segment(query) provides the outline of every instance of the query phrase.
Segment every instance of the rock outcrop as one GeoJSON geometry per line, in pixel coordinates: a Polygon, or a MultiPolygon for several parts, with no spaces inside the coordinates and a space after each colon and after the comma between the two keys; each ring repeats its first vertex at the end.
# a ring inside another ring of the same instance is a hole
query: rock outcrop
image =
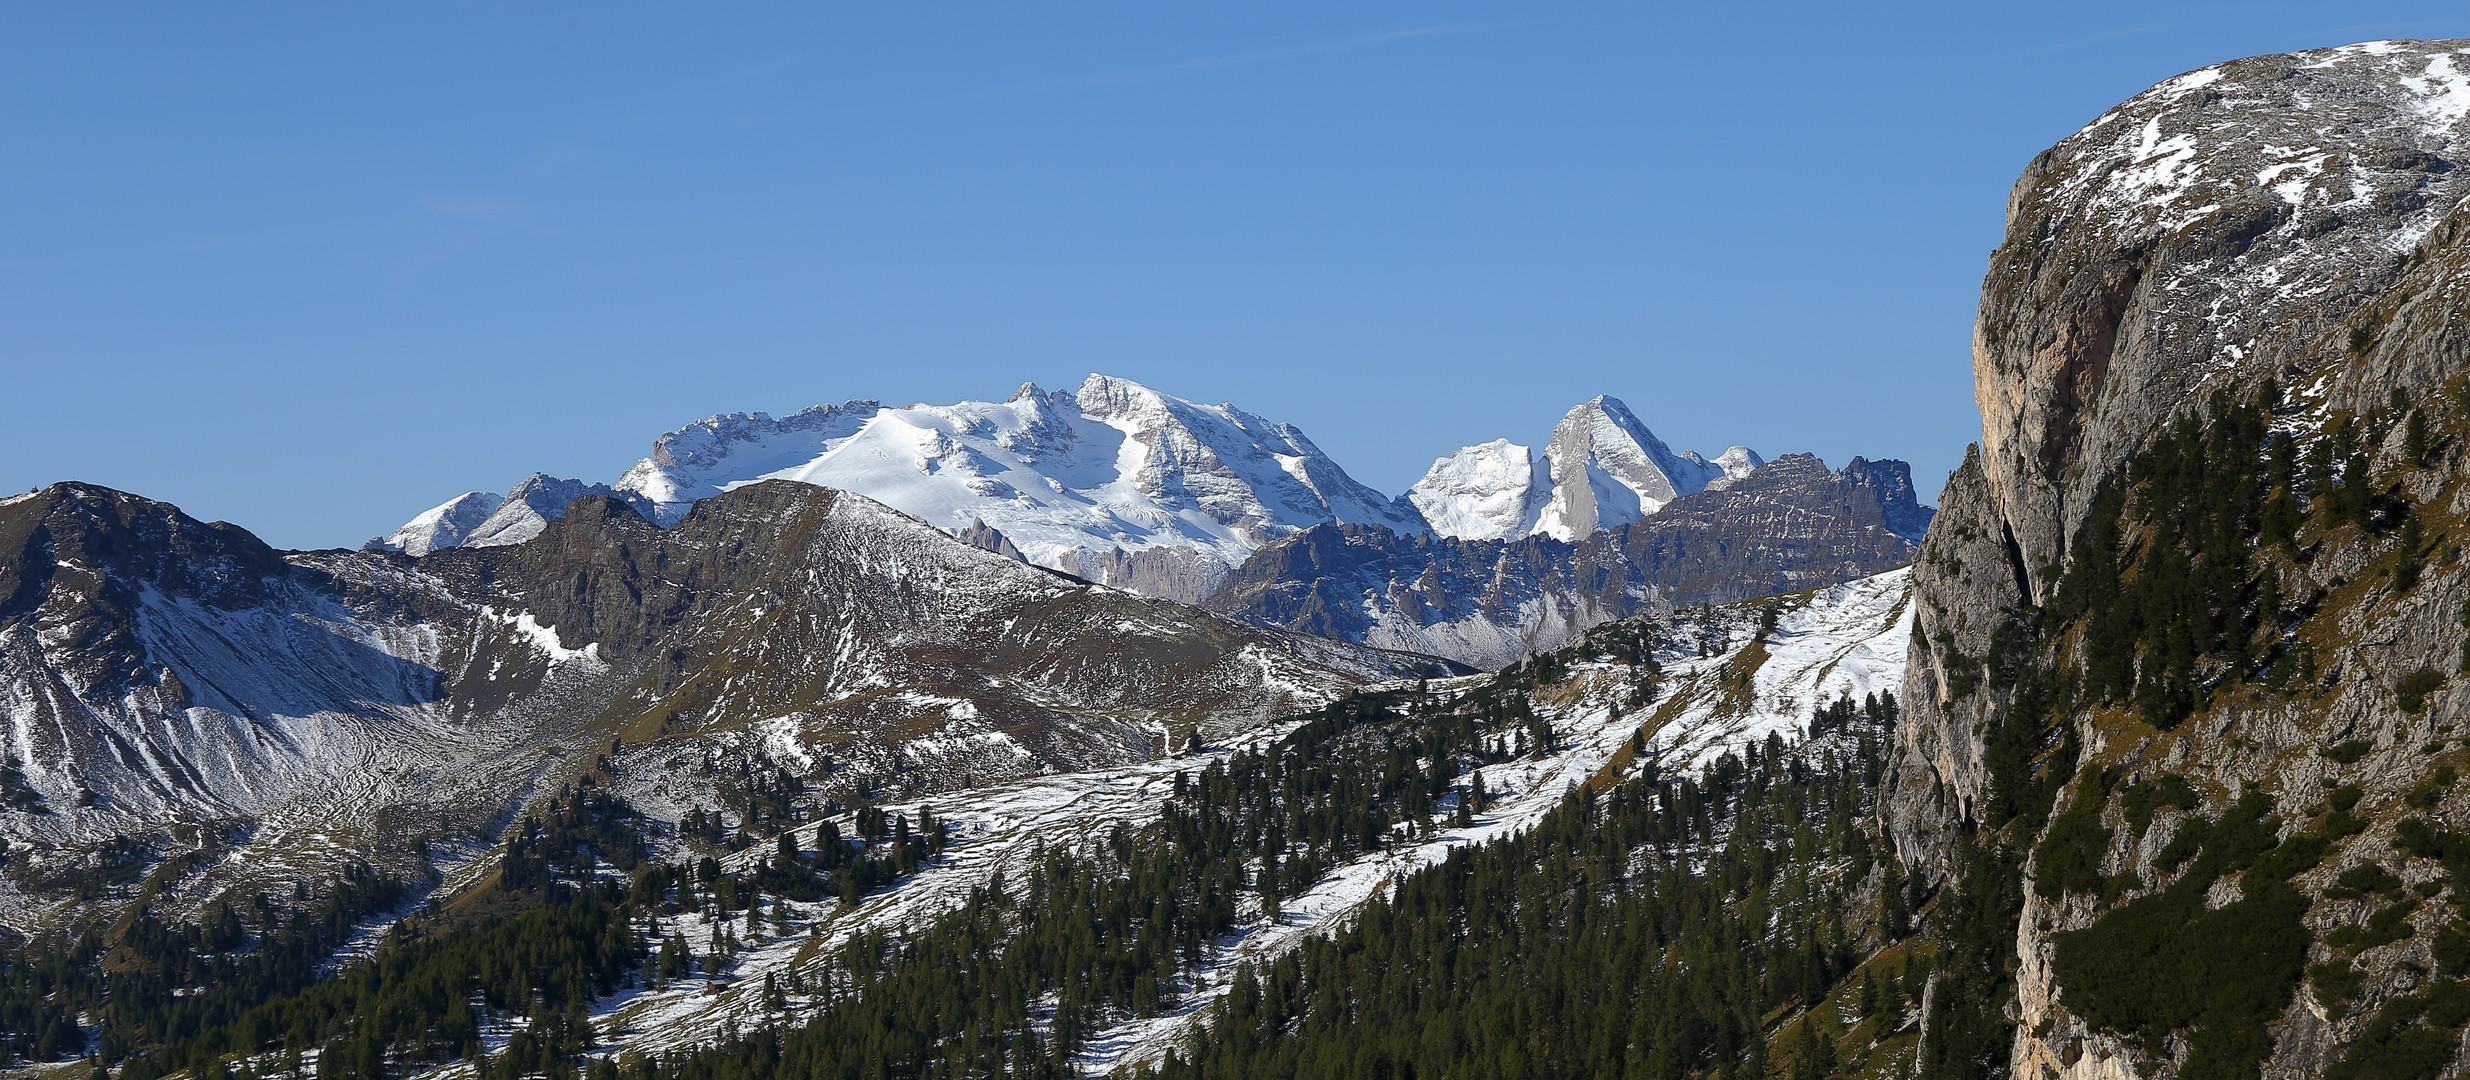
{"type": "MultiPolygon", "coordinates": [[[[2235,61],[2169,79],[2112,110],[2031,161],[2008,200],[2008,236],[1990,260],[1974,335],[1976,397],[1984,418],[1983,445],[1951,482],[1916,580],[1917,637],[1932,653],[1912,666],[1906,700],[1914,739],[1935,726],[1960,743],[1972,724],[1931,708],[1946,697],[1942,675],[1953,656],[1984,657],[1988,632],[2013,605],[2045,601],[2073,536],[2101,491],[2166,422],[2220,389],[2254,388],[2269,377],[2297,387],[2320,375],[2322,404],[2357,412],[2413,374],[2426,387],[2442,366],[2430,353],[2369,332],[2363,363],[2349,364],[2351,317],[2388,296],[2427,243],[2441,248],[2461,225],[2453,220],[2470,178],[2447,158],[2470,156],[2470,59],[2456,42],[2383,42],[2235,61]]],[[[1904,836],[1941,829],[1953,820],[1923,817],[1904,836]]]]}
{"type": "Polygon", "coordinates": [[[2012,1027],[2006,1075],[2113,1080],[2246,1060],[2269,1077],[2383,1073],[2393,1037],[2419,1038],[2429,1076],[2470,1066],[2457,1019],[2409,1011],[2463,972],[2430,944],[2460,933],[2456,903],[2415,900],[2470,885],[2429,836],[2470,827],[2470,807],[2448,783],[2461,755],[2463,633],[2470,564],[2458,557],[2470,507],[2469,343],[2459,323],[2470,288],[2470,184],[2470,42],[2386,42],[2236,61],[2165,80],[2033,159],[2009,198],[2007,238],[1990,259],[1973,345],[1984,441],[1952,478],[1915,563],[1915,623],[1887,827],[1911,872],[1978,897],[2018,888],[2012,991],[1953,1004],[2012,1027]],[[2118,1004],[2122,987],[2209,948],[2263,948],[2262,939],[2117,953],[2107,984],[2069,980],[2064,941],[2102,941],[2178,883],[2245,862],[2186,864],[2186,851],[2243,799],[2263,799],[2263,847],[2289,856],[2213,883],[2196,911],[2295,902],[2305,949],[2205,992],[2250,995],[2257,1016],[2165,1021],[2118,1004]],[[2200,441],[2247,462],[2272,461],[2251,488],[2218,489],[2218,476],[2173,474],[2200,441]],[[1996,861],[1958,865],[1965,835],[2020,858],[2023,883],[1963,879],[1996,861]],[[2185,557],[2170,552],[2199,513],[2246,530],[2185,557]],[[2170,599],[2110,619],[2096,611],[2123,587],[2170,599]],[[2171,593],[2168,576],[2189,565],[2224,586],[2171,593]],[[2159,796],[2165,778],[2193,794],[2159,796]]]}
{"type": "Polygon", "coordinates": [[[2041,594],[2098,489],[2162,423],[2213,389],[2304,369],[2345,344],[2331,339],[2350,314],[2384,294],[2401,276],[2406,259],[2470,190],[2470,98],[2470,61],[2451,42],[2381,42],[2233,61],[2169,79],[2104,114],[2027,165],[2008,200],[2006,238],[1991,258],[1973,334],[1976,396],[1983,417],[1982,472],[2035,595],[2041,594]]]}

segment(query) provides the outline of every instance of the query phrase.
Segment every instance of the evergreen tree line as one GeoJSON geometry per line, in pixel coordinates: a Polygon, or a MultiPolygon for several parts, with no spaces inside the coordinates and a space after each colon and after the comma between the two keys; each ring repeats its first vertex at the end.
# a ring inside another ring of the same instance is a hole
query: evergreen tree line
{"type": "MultiPolygon", "coordinates": [[[[2098,866],[2113,838],[2099,816],[2115,794],[2138,838],[2159,807],[2197,810],[2202,801],[2182,777],[2166,775],[2115,790],[2117,776],[2089,768],[2079,777],[2076,719],[2106,704],[2126,704],[2151,725],[2168,730],[2244,682],[2296,694],[2317,679],[2314,652],[2288,631],[2314,614],[2325,594],[2286,595],[2284,569],[2314,557],[2323,540],[2302,544],[2302,530],[2358,530],[2399,541],[2385,581],[2398,592],[2415,587],[2427,552],[2426,530],[2396,482],[2377,486],[2371,451],[2403,424],[2403,468],[2426,468],[2440,443],[2425,412],[2397,390],[2390,405],[2362,417],[2341,417],[2308,441],[2270,429],[2280,390],[2269,382],[2252,401],[2216,392],[2203,415],[2181,416],[2099,493],[2047,605],[1998,628],[1986,667],[2014,687],[2006,710],[1984,735],[1989,791],[1959,840],[1956,876],[1933,910],[1941,976],[1916,1069],[1922,1080],[1986,1080],[2002,1073],[2013,1038],[2015,939],[2027,885],[2049,898],[2089,893],[2105,910],[2089,928],[2059,937],[2054,971],[2079,1015],[2158,1054],[2167,1038],[2186,1038],[2185,1076],[2251,1077],[2272,1048],[2265,1024],[2294,994],[2312,937],[2300,919],[2311,903],[2286,882],[2366,824],[2349,813],[2359,789],[2335,789],[2315,828],[2279,842],[2270,799],[2249,790],[2219,815],[2186,818],[2157,862],[2176,877],[2152,892],[2131,872],[2104,878],[2098,866]],[[2240,899],[2216,908],[2205,902],[2215,881],[2239,872],[2240,899]],[[2023,847],[2040,837],[2033,876],[2025,881],[2023,847]],[[2079,781],[2068,811],[2051,816],[2070,778],[2079,781]]],[[[2438,1042],[2429,1025],[2460,1026],[2452,991],[2441,988],[2402,1001],[2394,1039],[2438,1042]]],[[[2400,1077],[2433,1076],[2416,1064],[2401,1069],[2376,1038],[2363,1038],[2338,1073],[2400,1077]]],[[[2433,671],[2401,680],[2403,699],[2442,684],[2433,671]]],[[[2319,965],[2319,988],[2348,974],[2347,960],[2319,965]]],[[[2362,745],[2327,750],[2336,762],[2356,761],[2362,745]]],[[[2336,932],[2375,941],[2372,925],[2336,932]]],[[[2455,394],[2452,408],[2470,415],[2470,394],[2455,394]]]]}
{"type": "Polygon", "coordinates": [[[561,875],[570,880],[588,880],[602,862],[621,872],[633,871],[649,857],[641,819],[623,800],[599,787],[593,777],[586,775],[574,786],[558,793],[542,810],[526,816],[509,842],[500,869],[502,888],[514,892],[543,890],[561,875]]]}
{"type": "MultiPolygon", "coordinates": [[[[619,1074],[631,1080],[761,1080],[795,1077],[1058,1076],[1094,1030],[1163,1010],[1211,938],[1232,928],[1247,879],[1264,913],[1309,878],[1289,868],[1349,859],[1461,812],[1480,799],[1480,784],[1446,785],[1450,768],[1498,758],[1510,738],[1483,725],[1518,722],[1506,694],[1472,695],[1442,705],[1413,692],[1357,697],[1323,710],[1276,747],[1237,755],[1178,781],[1178,795],[1153,830],[1117,829],[1096,852],[1047,855],[1026,884],[992,883],[935,923],[900,940],[855,941],[827,968],[812,1018],[796,1030],[759,1032],[696,1051],[632,1060],[619,1074]]],[[[1246,1050],[1229,1075],[1247,1075],[1386,1028],[1353,1008],[1390,989],[1430,1006],[1479,989],[1569,987],[1622,962],[1656,967],[1655,994],[1631,994],[1632,1008],[1682,1008],[1661,1059],[1693,1068],[1747,1059],[1760,1038],[1762,1015],[1781,1002],[1814,1000],[1851,965],[1864,926],[1846,924],[1843,880],[1869,874],[1875,856],[1858,823],[1873,810],[1881,745],[1874,729],[1830,740],[1827,755],[1798,752],[1778,738],[1720,759],[1704,779],[1654,777],[1618,788],[1602,805],[1579,795],[1528,836],[1467,852],[1411,878],[1391,904],[1375,908],[1332,957],[1360,955],[1368,933],[1395,963],[1336,963],[1294,955],[1267,972],[1239,969],[1234,994],[1214,1018],[1210,1043],[1224,1049],[1239,1028],[1260,1044],[1319,1004],[1329,1026],[1277,1037],[1278,1050],[1246,1050]],[[1425,946],[1446,937],[1464,957],[1427,967],[1425,946]],[[1541,957],[1578,958],[1551,982],[1541,957]],[[1645,959],[1668,948],[1698,950],[1664,965],[1645,959]],[[1608,928],[1621,928],[1622,951],[1607,952],[1608,928]],[[1573,902],[1590,915],[1573,925],[1573,902]]],[[[1597,1014],[1575,1010],[1533,1030],[1539,1047],[1597,1014]]],[[[1466,1004],[1469,1024],[1507,998],[1466,1004]]],[[[1576,1070],[1601,1063],[1592,1049],[1565,1059],[1576,1070]]]]}
{"type": "MultiPolygon", "coordinates": [[[[449,1061],[477,1053],[481,1029],[498,1016],[530,1017],[527,1033],[575,1030],[569,1020],[638,965],[647,948],[634,928],[633,892],[623,879],[600,880],[599,869],[622,860],[650,873],[640,815],[587,776],[517,824],[492,879],[469,902],[473,910],[491,912],[474,922],[457,922],[455,913],[432,911],[399,924],[373,956],[316,979],[315,967],[329,959],[357,920],[331,915],[330,940],[311,957],[307,978],[269,994],[240,996],[217,984],[182,999],[209,1010],[211,1018],[192,1027],[140,1030],[124,1045],[106,1041],[98,1057],[108,1065],[127,1058],[119,1080],[146,1080],[184,1069],[201,1080],[229,1080],[231,1056],[280,1052],[285,1071],[297,1071],[304,1053],[315,1048],[320,1080],[373,1080],[404,1064],[449,1061]]],[[[235,935],[216,943],[240,961],[268,955],[266,942],[247,943],[235,935]]],[[[397,885],[388,907],[405,893],[397,885]]]]}
{"type": "MultiPolygon", "coordinates": [[[[587,776],[518,823],[495,872],[480,893],[459,899],[454,907],[496,913],[477,917],[432,909],[402,923],[374,956],[320,980],[320,969],[365,917],[402,904],[408,887],[357,865],[335,883],[324,900],[287,916],[262,896],[239,907],[219,900],[193,925],[173,926],[143,912],[113,938],[90,933],[67,947],[0,954],[0,1026],[16,1056],[50,1061],[88,1051],[74,1017],[88,1011],[100,1019],[99,1062],[124,1066],[120,1080],[144,1080],[184,1069],[205,1080],[226,1080],[230,1057],[277,1053],[287,1072],[315,1048],[321,1080],[373,1080],[411,1066],[475,1058],[484,1026],[518,1018],[524,1023],[495,1068],[514,1076],[572,1067],[594,1040],[585,1011],[659,949],[655,980],[717,974],[738,942],[733,926],[724,946],[718,931],[741,911],[752,934],[766,895],[806,900],[865,893],[914,870],[945,848],[948,830],[924,811],[914,831],[907,816],[862,811],[855,836],[844,838],[832,822],[819,824],[811,853],[788,831],[776,836],[776,855],[728,873],[709,856],[693,868],[650,861],[641,815],[587,776]],[[716,916],[715,939],[700,958],[681,937],[662,938],[660,917],[690,910],[716,916]]],[[[787,930],[776,906],[774,929],[787,930]]]]}
{"type": "Polygon", "coordinates": [[[2404,467],[2425,468],[2435,445],[2426,414],[2397,392],[2394,403],[2365,417],[2339,417],[2323,435],[2304,443],[2269,426],[2281,392],[2269,382],[2255,400],[2237,400],[2226,390],[2215,393],[2205,414],[2180,416],[2103,489],[2070,549],[2070,560],[2045,614],[2054,623],[2081,626],[2083,691],[2096,702],[2131,702],[2145,722],[2168,730],[2203,706],[2207,697],[2239,682],[2260,681],[2277,691],[2304,688],[2316,678],[2315,653],[2303,642],[2285,641],[2283,630],[2311,614],[2323,595],[2291,596],[2284,593],[2282,566],[2312,557],[2313,545],[2300,545],[2301,530],[2312,517],[2324,531],[2351,528],[2396,537],[2400,550],[2387,574],[2400,592],[2414,587],[2423,569],[2427,544],[2423,524],[2396,484],[2379,487],[2371,473],[2371,452],[2397,422],[2405,425],[2404,467]]]}
{"type": "Polygon", "coordinates": [[[314,985],[319,969],[362,919],[402,903],[409,886],[355,863],[329,885],[322,899],[310,903],[305,882],[295,887],[296,906],[287,912],[261,894],[238,904],[221,898],[191,925],[173,925],[142,911],[111,935],[92,931],[65,945],[0,952],[0,1033],[5,1033],[6,1060],[54,1061],[88,1053],[87,1039],[74,1020],[79,1013],[91,1014],[99,1029],[95,1050],[105,1062],[115,1062],[141,1048],[180,1041],[225,1024],[258,1004],[314,985]]]}
{"type": "Polygon", "coordinates": [[[1878,930],[1877,912],[1850,904],[1847,890],[1875,865],[1870,840],[1858,825],[1874,807],[1878,761],[1807,752],[1773,741],[1718,760],[1704,780],[1646,772],[1599,799],[1577,789],[1532,832],[1465,850],[1400,882],[1388,903],[1371,905],[1356,925],[1265,966],[1238,968],[1232,989],[1210,1013],[1206,1036],[1147,1075],[1162,1077],[1587,1077],[1676,1079],[1691,1075],[1764,1076],[1770,1059],[1765,1018],[1780,1007],[1814,1005],[1855,965],[1859,945],[1878,930]]]}
{"type": "Polygon", "coordinates": [[[1273,747],[1242,751],[1195,773],[1180,774],[1158,822],[1138,829],[1119,826],[1087,852],[1047,851],[1025,882],[995,881],[973,892],[957,909],[897,940],[867,934],[837,952],[816,980],[812,1016],[794,1031],[769,1030],[676,1056],[638,1058],[623,1075],[640,1079],[749,1076],[852,1077],[955,1075],[1061,1076],[1089,1035],[1108,1024],[1153,1015],[1177,1001],[1210,941],[1237,928],[1247,895],[1262,913],[1275,914],[1279,897],[1307,889],[1331,865],[1399,842],[1399,833],[1443,827],[1444,816],[1471,813],[1479,785],[1449,782],[1466,765],[1504,760],[1514,742],[1490,726],[1516,723],[1510,698],[1496,694],[1443,705],[1421,690],[1355,696],[1319,710],[1273,747]]]}

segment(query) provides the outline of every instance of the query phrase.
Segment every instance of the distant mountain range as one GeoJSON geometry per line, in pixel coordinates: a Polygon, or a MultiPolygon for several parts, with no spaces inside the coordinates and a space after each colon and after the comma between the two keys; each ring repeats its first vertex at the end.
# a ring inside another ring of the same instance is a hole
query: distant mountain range
{"type": "Polygon", "coordinates": [[[1408,532],[1425,527],[1413,508],[1354,481],[1297,429],[1227,405],[1201,405],[1120,379],[1093,375],[1075,392],[1050,392],[1026,384],[1005,401],[894,408],[870,400],[815,407],[779,419],[760,413],[714,416],[661,436],[647,456],[605,487],[533,475],[504,498],[471,492],[423,514],[373,545],[410,552],[517,542],[539,531],[535,521],[560,513],[558,499],[519,495],[613,494],[659,525],[677,522],[698,501],[765,478],[791,480],[861,493],[952,534],[993,529],[1028,562],[1150,595],[1195,601],[1207,595],[1256,548],[1301,529],[1331,522],[1378,524],[1408,532]],[[468,528],[457,528],[483,506],[492,512],[468,528]]]}
{"type": "Polygon", "coordinates": [[[1929,519],[1901,462],[1859,462],[1839,477],[1806,455],[1779,474],[1750,447],[1732,446],[1713,459],[1669,448],[1617,398],[1599,396],[1570,410],[1538,453],[1504,438],[1446,455],[1407,493],[1393,499],[1354,480],[1297,428],[1224,404],[1198,404],[1119,378],[1093,374],[1071,393],[1025,384],[1004,401],[888,407],[872,400],[820,405],[778,419],[762,413],[715,415],[657,438],[650,453],[608,485],[532,474],[503,495],[474,490],[442,503],[365,547],[409,553],[524,543],[580,496],[610,496],[662,527],[678,522],[698,502],[747,484],[781,479],[860,493],[973,545],[1086,580],[1343,639],[1389,641],[1472,664],[1498,664],[1606,618],[1837,582],[1903,565],[1929,519]],[[1315,569],[1283,551],[1301,534],[1328,526],[1348,529],[1358,550],[1386,550],[1377,582],[1366,564],[1349,564],[1346,601],[1334,598],[1335,579],[1282,577],[1315,569]],[[1595,541],[1704,495],[1645,566],[1624,536],[1595,541]],[[1718,544],[1680,542],[1738,531],[1715,519],[1766,513],[1751,506],[1799,508],[1783,532],[1718,544]],[[1404,609],[1381,600],[1405,581],[1422,602],[1404,609]],[[1269,598],[1318,595],[1309,617],[1269,598]],[[1766,477],[1756,498],[1710,497],[1766,477]],[[1837,536],[1827,550],[1796,542],[1837,536]]]}
{"type": "Polygon", "coordinates": [[[1856,460],[1832,474],[1811,454],[1780,457],[1736,479],[1721,476],[1641,517],[1567,542],[1543,531],[1497,540],[1402,534],[1371,525],[1321,525],[1290,536],[1255,553],[1204,606],[1267,626],[1499,667],[1606,621],[1706,604],[1723,604],[1851,580],[1905,564],[1932,512],[1918,504],[1904,463],[1856,460]]]}

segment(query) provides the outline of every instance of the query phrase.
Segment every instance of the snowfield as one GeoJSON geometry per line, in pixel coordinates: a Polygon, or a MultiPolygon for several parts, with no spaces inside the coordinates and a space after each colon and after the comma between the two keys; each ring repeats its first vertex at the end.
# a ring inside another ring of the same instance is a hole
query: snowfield
{"type": "Polygon", "coordinates": [[[860,493],[958,536],[991,531],[1027,561],[1095,581],[1196,602],[1259,545],[1317,523],[1372,523],[1410,533],[1425,531],[1414,510],[1354,481],[1297,429],[1227,405],[1199,404],[1110,376],[1092,375],[1075,391],[1049,392],[1026,383],[1006,401],[888,407],[870,400],[815,407],[778,419],[759,412],[711,417],[667,434],[611,487],[534,475],[508,495],[486,522],[460,525],[490,494],[472,493],[423,514],[374,545],[396,550],[516,543],[528,539],[578,494],[615,494],[662,527],[676,524],[698,501],[764,480],[790,480],[860,493]]]}

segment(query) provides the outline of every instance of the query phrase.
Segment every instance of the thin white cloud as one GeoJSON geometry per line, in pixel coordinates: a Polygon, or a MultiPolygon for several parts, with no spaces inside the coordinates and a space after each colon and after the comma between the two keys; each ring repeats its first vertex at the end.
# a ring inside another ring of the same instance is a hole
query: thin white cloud
{"type": "Polygon", "coordinates": [[[995,93],[1008,94],[1073,89],[1154,81],[1215,70],[1305,56],[1353,51],[1413,39],[1452,36],[1491,28],[1471,25],[1423,27],[1367,35],[1339,41],[1310,44],[1257,52],[1194,58],[1161,65],[1087,75],[1016,83],[994,88],[995,93]]]}

